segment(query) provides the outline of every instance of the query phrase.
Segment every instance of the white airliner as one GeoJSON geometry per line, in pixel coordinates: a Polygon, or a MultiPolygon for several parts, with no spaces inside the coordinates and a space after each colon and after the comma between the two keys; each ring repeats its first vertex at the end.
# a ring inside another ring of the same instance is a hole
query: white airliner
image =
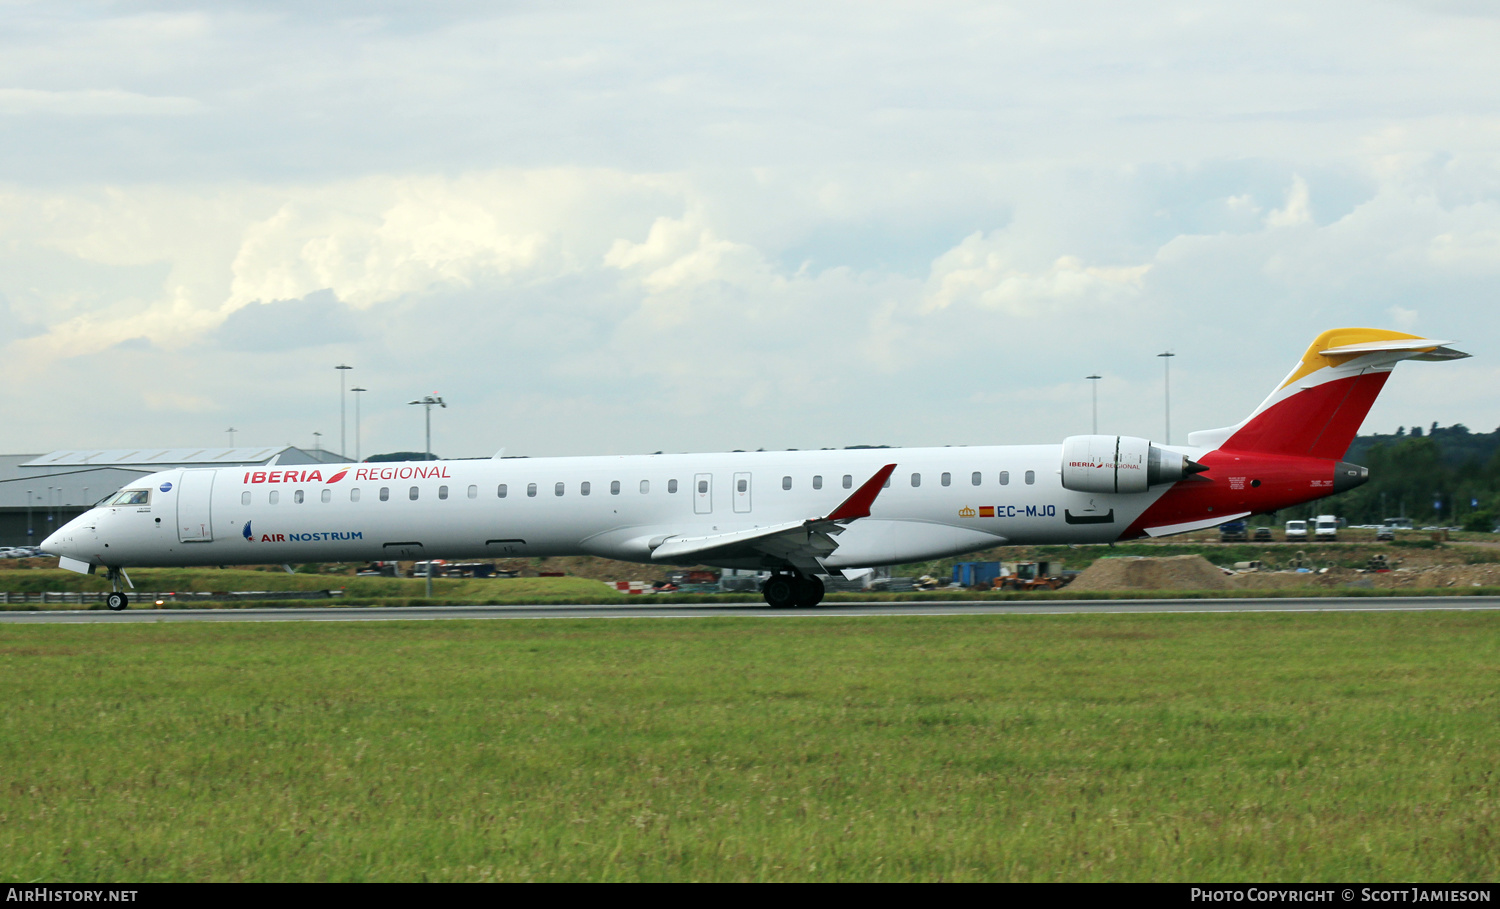
{"type": "Polygon", "coordinates": [[[1321,333],[1287,377],[1247,419],[1229,428],[1192,433],[1187,446],[1158,445],[1141,438],[1099,435],[1072,436],[1059,445],[882,449],[372,463],[353,465],[167,470],[145,477],[62,527],[42,544],[67,569],[87,573],[104,566],[112,583],[109,608],[126,608],[126,567],[449,558],[591,555],[638,562],[761,569],[773,572],[761,590],[771,606],[814,606],[824,595],[820,574],[854,576],[873,567],[933,559],[1009,544],[1097,543],[1186,532],[1307,502],[1359,485],[1368,471],[1340,460],[1395,364],[1404,359],[1445,360],[1469,356],[1438,341],[1386,330],[1349,327],[1321,333]]]}

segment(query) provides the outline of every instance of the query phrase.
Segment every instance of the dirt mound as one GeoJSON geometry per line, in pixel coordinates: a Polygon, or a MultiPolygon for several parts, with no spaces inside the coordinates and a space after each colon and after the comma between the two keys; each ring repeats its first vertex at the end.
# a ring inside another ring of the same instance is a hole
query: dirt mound
{"type": "Polygon", "coordinates": [[[1219,569],[1199,555],[1183,555],[1174,557],[1154,558],[1134,557],[1098,559],[1071,584],[1068,589],[1084,591],[1135,590],[1217,590],[1229,588],[1228,577],[1219,569]]]}

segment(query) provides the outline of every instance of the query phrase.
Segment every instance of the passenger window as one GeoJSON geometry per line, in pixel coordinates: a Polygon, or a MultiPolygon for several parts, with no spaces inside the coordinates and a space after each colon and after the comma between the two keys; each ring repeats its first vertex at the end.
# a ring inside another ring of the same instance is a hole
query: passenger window
{"type": "Polygon", "coordinates": [[[448,497],[448,487],[445,485],[440,485],[438,492],[438,498],[445,501],[448,497]]]}
{"type": "Polygon", "coordinates": [[[1008,471],[1001,471],[999,474],[999,484],[1003,486],[1008,485],[1010,477],[1008,471]]]}
{"type": "Polygon", "coordinates": [[[248,490],[242,493],[241,500],[242,505],[249,505],[251,501],[251,494],[248,490]]]}
{"type": "Polygon", "coordinates": [[[792,487],[792,478],[789,476],[783,476],[782,486],[784,490],[790,490],[792,487]]]}
{"type": "Polygon", "coordinates": [[[706,494],[708,491],[709,485],[707,480],[699,480],[697,486],[697,490],[699,494],[706,494]]]}
{"type": "Polygon", "coordinates": [[[748,481],[742,478],[737,481],[737,492],[742,494],[748,491],[748,481]]]}
{"type": "Polygon", "coordinates": [[[611,482],[610,491],[611,495],[617,495],[620,493],[621,487],[620,481],[616,480],[611,482]]]}
{"type": "Polygon", "coordinates": [[[535,497],[537,493],[537,483],[529,483],[527,487],[527,497],[535,497]]]}
{"type": "Polygon", "coordinates": [[[419,497],[419,487],[414,485],[409,488],[409,500],[416,501],[419,497]]]}
{"type": "Polygon", "coordinates": [[[678,482],[675,478],[668,481],[667,490],[669,494],[675,494],[678,490],[678,482]]]}
{"type": "Polygon", "coordinates": [[[559,497],[563,496],[565,492],[565,484],[562,482],[557,482],[555,485],[554,495],[559,497]]]}
{"type": "Polygon", "coordinates": [[[271,490],[268,495],[268,504],[275,505],[279,503],[279,490],[271,490]]]}
{"type": "Polygon", "coordinates": [[[294,504],[302,504],[304,501],[304,491],[299,489],[294,491],[294,504]]]}
{"type": "Polygon", "coordinates": [[[946,487],[951,485],[951,475],[948,471],[941,474],[940,481],[942,486],[946,487]]]}
{"type": "Polygon", "coordinates": [[[1035,470],[1027,470],[1025,473],[1025,483],[1032,486],[1035,482],[1035,470]]]}
{"type": "Polygon", "coordinates": [[[591,483],[588,481],[584,481],[580,483],[580,494],[583,496],[588,496],[591,492],[591,483]]]}
{"type": "Polygon", "coordinates": [[[331,489],[324,488],[321,492],[320,498],[323,503],[327,503],[331,502],[331,489]]]}
{"type": "Polygon", "coordinates": [[[971,480],[971,484],[976,487],[981,485],[982,481],[982,473],[978,471],[972,472],[971,480]]]}
{"type": "Polygon", "coordinates": [[[383,502],[389,500],[390,491],[388,487],[381,487],[379,490],[379,500],[383,502]]]}
{"type": "Polygon", "coordinates": [[[814,475],[812,482],[812,487],[816,490],[821,490],[823,483],[823,479],[821,475],[814,475]]]}
{"type": "Polygon", "coordinates": [[[842,482],[843,488],[848,489],[852,488],[852,475],[843,475],[842,482]]]}
{"type": "Polygon", "coordinates": [[[914,473],[911,474],[911,486],[915,488],[920,486],[921,482],[921,477],[920,473],[914,473]]]}
{"type": "Polygon", "coordinates": [[[358,502],[360,499],[360,490],[357,486],[350,489],[350,502],[358,502]]]}
{"type": "Polygon", "coordinates": [[[467,489],[467,497],[470,499],[476,499],[478,494],[478,489],[477,485],[469,485],[467,489]]]}
{"type": "Polygon", "coordinates": [[[649,481],[644,479],[640,481],[640,493],[645,494],[649,493],[649,481]]]}
{"type": "Polygon", "coordinates": [[[497,487],[497,498],[506,498],[508,493],[508,488],[507,484],[499,484],[497,487]]]}

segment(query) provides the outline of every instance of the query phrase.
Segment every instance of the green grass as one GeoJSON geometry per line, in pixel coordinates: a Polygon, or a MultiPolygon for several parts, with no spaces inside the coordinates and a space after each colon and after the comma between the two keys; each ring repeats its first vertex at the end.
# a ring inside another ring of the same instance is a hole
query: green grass
{"type": "Polygon", "coordinates": [[[1499,870],[1500,613],[617,620],[335,624],[0,626],[0,672],[7,698],[0,724],[0,876],[13,880],[968,880],[1493,880],[1499,870]]]}
{"type": "MultiPolygon", "coordinates": [[[[239,590],[262,590],[271,591],[344,589],[346,598],[416,598],[425,595],[426,579],[363,577],[276,572],[235,569],[171,568],[129,570],[130,579],[139,591],[223,592],[239,590]]],[[[531,598],[590,596],[606,599],[626,596],[597,580],[566,578],[457,579],[433,578],[434,597],[475,602],[500,598],[531,598]]],[[[102,573],[90,576],[59,569],[34,569],[30,570],[0,570],[0,590],[11,592],[77,591],[106,592],[111,588],[102,573]]]]}

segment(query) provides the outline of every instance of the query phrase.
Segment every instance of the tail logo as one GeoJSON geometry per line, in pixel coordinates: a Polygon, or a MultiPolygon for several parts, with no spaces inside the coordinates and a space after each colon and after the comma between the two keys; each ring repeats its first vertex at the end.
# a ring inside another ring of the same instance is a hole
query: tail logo
{"type": "Polygon", "coordinates": [[[253,541],[253,536],[251,527],[252,521],[247,521],[244,526],[242,533],[243,537],[248,541],[253,541]]]}

